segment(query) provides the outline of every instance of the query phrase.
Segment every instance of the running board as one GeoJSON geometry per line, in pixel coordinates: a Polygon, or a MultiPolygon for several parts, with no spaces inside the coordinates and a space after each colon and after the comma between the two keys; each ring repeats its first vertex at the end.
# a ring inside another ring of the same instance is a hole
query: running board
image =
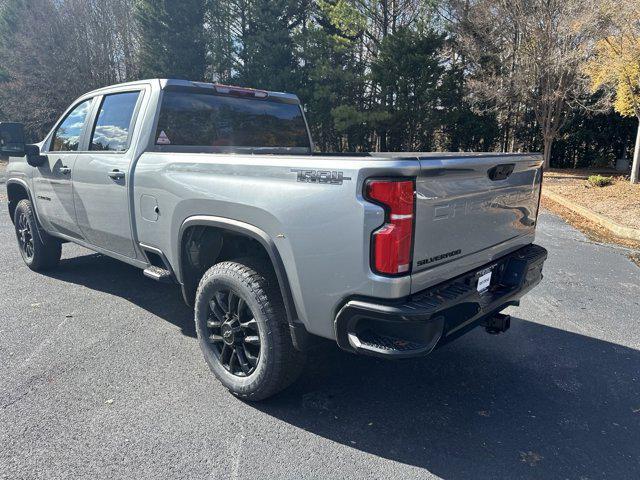
{"type": "Polygon", "coordinates": [[[150,266],[143,270],[143,274],[147,277],[162,283],[173,283],[173,275],[169,270],[163,269],[159,267],[154,266],[150,266]]]}

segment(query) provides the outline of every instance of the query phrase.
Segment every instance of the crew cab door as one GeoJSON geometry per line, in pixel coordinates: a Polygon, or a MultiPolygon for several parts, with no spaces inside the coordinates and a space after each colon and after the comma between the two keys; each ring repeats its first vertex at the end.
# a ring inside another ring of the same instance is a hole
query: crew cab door
{"type": "Polygon", "coordinates": [[[92,245],[131,258],[136,258],[132,229],[129,197],[130,169],[135,154],[130,146],[132,133],[141,96],[141,90],[130,90],[98,96],[91,117],[87,152],[80,152],[76,159],[73,180],[74,200],[77,222],[84,239],[92,245]]]}
{"type": "Polygon", "coordinates": [[[44,146],[43,153],[49,159],[38,170],[33,179],[36,207],[39,219],[47,231],[61,234],[76,238],[82,237],[76,222],[75,208],[73,199],[72,180],[78,151],[84,149],[89,115],[93,104],[93,99],[87,99],[71,107],[61,119],[44,146]]]}

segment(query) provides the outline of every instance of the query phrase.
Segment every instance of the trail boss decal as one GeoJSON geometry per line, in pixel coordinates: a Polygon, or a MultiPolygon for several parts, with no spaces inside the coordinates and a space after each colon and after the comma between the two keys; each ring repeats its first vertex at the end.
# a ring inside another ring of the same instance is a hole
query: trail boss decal
{"type": "Polygon", "coordinates": [[[351,180],[351,177],[344,177],[343,172],[341,171],[314,170],[304,169],[291,169],[291,173],[297,173],[297,181],[305,183],[315,183],[337,185],[342,185],[344,180],[351,180]]]}

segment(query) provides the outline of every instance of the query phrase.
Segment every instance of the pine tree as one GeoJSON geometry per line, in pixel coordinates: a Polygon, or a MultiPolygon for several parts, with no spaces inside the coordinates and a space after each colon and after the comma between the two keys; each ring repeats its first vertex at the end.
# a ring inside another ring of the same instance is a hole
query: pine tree
{"type": "Polygon", "coordinates": [[[206,60],[206,53],[204,31],[204,15],[205,11],[204,0],[183,0],[179,1],[165,0],[138,0],[136,4],[136,18],[138,22],[140,33],[139,59],[141,76],[145,77],[178,78],[194,80],[204,80],[206,60]]]}
{"type": "Polygon", "coordinates": [[[250,10],[246,12],[243,29],[242,44],[239,54],[241,63],[238,78],[242,84],[271,90],[296,91],[300,84],[294,53],[295,49],[292,38],[292,29],[299,24],[300,16],[304,10],[301,2],[293,2],[289,0],[257,0],[252,3],[250,10]]]}

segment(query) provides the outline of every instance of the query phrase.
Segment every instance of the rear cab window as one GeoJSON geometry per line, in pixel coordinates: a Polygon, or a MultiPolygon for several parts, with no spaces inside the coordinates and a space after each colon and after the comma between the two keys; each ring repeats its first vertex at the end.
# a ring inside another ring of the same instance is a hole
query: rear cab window
{"type": "Polygon", "coordinates": [[[129,141],[132,120],[139,95],[139,90],[134,92],[129,92],[110,94],[103,97],[101,106],[94,125],[90,142],[90,150],[95,151],[109,151],[122,152],[127,149],[129,141]]]}
{"type": "Polygon", "coordinates": [[[258,98],[177,91],[164,91],[155,138],[155,144],[160,147],[200,147],[204,151],[223,151],[235,149],[262,149],[292,151],[310,151],[310,142],[304,117],[299,103],[287,101],[277,98],[258,98]]]}

